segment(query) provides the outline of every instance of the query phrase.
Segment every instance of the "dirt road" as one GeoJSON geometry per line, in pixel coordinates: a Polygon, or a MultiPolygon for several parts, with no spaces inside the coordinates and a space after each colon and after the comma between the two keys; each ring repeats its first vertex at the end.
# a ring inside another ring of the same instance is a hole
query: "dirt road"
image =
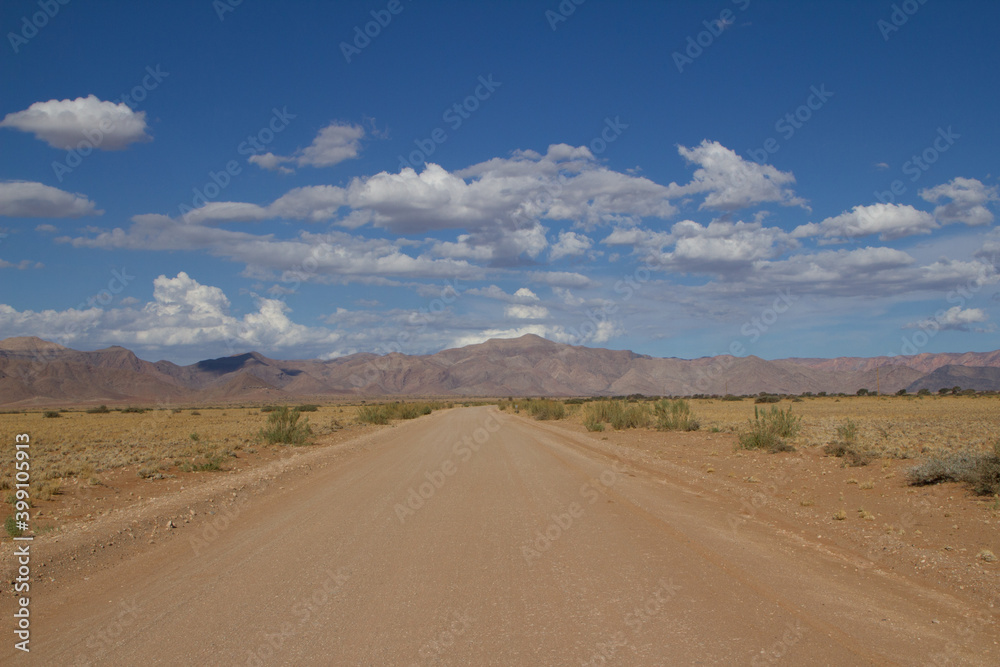
{"type": "Polygon", "coordinates": [[[739,500],[711,493],[604,453],[598,439],[483,407],[444,411],[384,430],[355,454],[215,517],[218,530],[178,526],[171,539],[73,582],[41,589],[35,605],[31,656],[15,653],[8,639],[0,651],[2,664],[255,665],[397,665],[936,664],[1000,664],[996,620],[957,598],[871,566],[861,558],[824,547],[815,535],[755,520],[732,521],[739,500]]]}

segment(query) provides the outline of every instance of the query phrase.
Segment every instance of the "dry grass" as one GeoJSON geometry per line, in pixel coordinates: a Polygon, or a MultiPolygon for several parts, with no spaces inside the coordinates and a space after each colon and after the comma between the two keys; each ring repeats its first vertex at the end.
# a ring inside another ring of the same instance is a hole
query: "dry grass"
{"type": "MultiPolygon", "coordinates": [[[[802,418],[802,429],[793,442],[797,447],[821,446],[844,438],[843,426],[848,419],[854,423],[853,439],[864,451],[881,458],[919,458],[927,455],[967,450],[983,453],[992,452],[992,443],[1000,438],[1000,396],[856,397],[813,397],[794,404],[794,413],[802,418]]],[[[752,401],[729,401],[718,399],[693,399],[690,406],[698,415],[703,428],[717,428],[724,432],[739,432],[754,415],[752,401]]],[[[792,404],[785,399],[777,407],[786,407],[792,404]]]]}
{"type": "MultiPolygon", "coordinates": [[[[32,495],[38,499],[57,494],[61,480],[76,477],[87,481],[100,480],[100,472],[137,464],[141,476],[154,476],[173,469],[184,471],[207,471],[224,469],[233,452],[259,445],[258,435],[269,417],[258,408],[200,408],[198,410],[154,409],[142,413],[111,411],[107,412],[67,411],[58,419],[46,418],[41,411],[19,414],[0,414],[0,439],[4,443],[0,460],[0,490],[12,489],[14,465],[13,443],[15,434],[26,433],[31,435],[32,495]]],[[[357,406],[323,406],[310,416],[318,436],[335,430],[341,422],[355,421],[357,406]]]]}

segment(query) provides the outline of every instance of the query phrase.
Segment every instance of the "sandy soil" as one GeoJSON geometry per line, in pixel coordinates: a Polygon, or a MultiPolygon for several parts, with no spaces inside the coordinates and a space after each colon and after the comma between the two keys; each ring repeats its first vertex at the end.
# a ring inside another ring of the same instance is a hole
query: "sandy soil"
{"type": "MultiPolygon", "coordinates": [[[[913,462],[888,460],[865,468],[846,468],[814,449],[775,455],[733,452],[733,433],[587,432],[573,423],[543,423],[482,407],[448,410],[388,428],[325,436],[321,446],[259,453],[227,473],[202,473],[149,482],[124,469],[104,482],[116,492],[84,499],[64,530],[37,538],[33,546],[32,651],[29,657],[13,650],[10,634],[0,650],[3,664],[453,664],[514,665],[803,664],[997,664],[1000,660],[1000,564],[977,557],[985,548],[1000,553],[1000,512],[954,484],[918,490],[906,486],[901,473],[913,462]]],[[[5,577],[12,581],[12,544],[0,545],[5,577]]],[[[13,599],[5,586],[2,615],[9,620],[13,599]]],[[[54,503],[71,507],[72,493],[54,503]]]]}

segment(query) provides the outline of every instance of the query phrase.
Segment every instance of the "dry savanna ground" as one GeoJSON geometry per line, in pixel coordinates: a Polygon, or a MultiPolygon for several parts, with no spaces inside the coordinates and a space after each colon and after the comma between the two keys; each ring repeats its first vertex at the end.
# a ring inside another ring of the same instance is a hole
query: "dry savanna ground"
{"type": "MultiPolygon", "coordinates": [[[[963,637],[974,636],[999,651],[992,628],[1000,603],[1000,497],[976,492],[967,479],[914,485],[911,470],[935,460],[950,464],[989,461],[1000,435],[1000,396],[784,397],[774,403],[709,398],[684,401],[492,400],[504,411],[505,439],[492,455],[506,471],[510,452],[520,452],[519,476],[532,480],[545,449],[562,442],[559,457],[592,456],[621,463],[631,476],[649,480],[679,518],[696,511],[714,523],[698,539],[720,539],[718,547],[737,559],[762,534],[767,544],[788,541],[832,557],[832,569],[809,581],[816,591],[845,577],[875,573],[957,601],[980,615],[968,617],[961,635],[941,653],[945,662],[961,654],[963,637]],[[780,446],[757,447],[761,426],[789,428],[777,438],[780,446]]],[[[298,492],[308,512],[315,494],[336,493],[346,504],[350,489],[395,465],[406,480],[432,473],[444,452],[426,453],[449,439],[426,424],[474,424],[485,412],[448,410],[470,404],[413,402],[388,404],[320,405],[298,415],[309,419],[310,433],[285,428],[289,445],[264,436],[286,413],[261,406],[213,406],[140,412],[68,410],[53,418],[42,412],[0,414],[5,498],[9,504],[14,433],[32,435],[32,527],[46,545],[36,570],[44,596],[68,595],[89,576],[168,547],[189,544],[197,557],[240,512],[278,512],[279,499],[298,492]],[[341,469],[353,485],[331,484],[341,469]],[[447,412],[420,422],[422,415],[440,409],[447,412]],[[418,422],[391,434],[404,419],[418,422]]],[[[504,476],[474,477],[485,469],[472,465],[435,503],[461,491],[457,507],[492,503],[488,486],[504,476]]],[[[380,479],[372,482],[374,498],[404,497],[405,483],[380,479]]],[[[766,560],[780,569],[797,565],[783,552],[766,560]]],[[[13,547],[5,530],[0,555],[6,563],[13,547]]],[[[514,523],[507,532],[516,536],[533,525],[514,523]]],[[[371,499],[354,509],[369,520],[371,499]]],[[[604,524],[595,544],[614,530],[604,524]]],[[[517,504],[509,495],[501,506],[517,504]]],[[[880,622],[896,622],[888,612],[880,622]]]]}
{"type": "MultiPolygon", "coordinates": [[[[680,429],[661,430],[654,401],[569,401],[528,400],[498,401],[502,410],[552,421],[626,448],[655,463],[683,466],[706,479],[720,477],[746,484],[747,497],[759,497],[765,487],[772,510],[781,497],[802,519],[839,526],[860,522],[864,534],[901,540],[923,537],[931,526],[917,527],[914,516],[925,522],[936,516],[955,547],[942,535],[940,548],[962,550],[988,564],[1000,547],[997,535],[1000,497],[972,493],[967,484],[914,485],[909,473],[915,466],[957,454],[983,457],[1000,441],[1000,396],[828,397],[782,398],[777,404],[756,404],[754,398],[687,400],[680,429]],[[741,438],[756,424],[755,417],[777,410],[799,424],[777,453],[740,447],[741,438]],[[594,422],[595,409],[616,406],[627,413],[624,423],[594,422]],[[832,456],[828,446],[846,438],[859,459],[832,456]],[[961,528],[948,520],[960,513],[967,519],[961,528]]],[[[34,531],[44,534],[107,513],[117,505],[170,493],[220,474],[234,473],[272,461],[300,448],[263,437],[277,412],[269,406],[217,406],[130,411],[119,408],[100,413],[81,409],[60,411],[57,418],[43,411],[0,414],[0,435],[5,446],[0,481],[5,503],[4,519],[11,514],[14,434],[27,432],[31,437],[34,531]]],[[[299,424],[309,420],[310,433],[299,444],[331,445],[398,421],[456,404],[409,401],[392,406],[335,404],[304,407],[299,424]]]]}

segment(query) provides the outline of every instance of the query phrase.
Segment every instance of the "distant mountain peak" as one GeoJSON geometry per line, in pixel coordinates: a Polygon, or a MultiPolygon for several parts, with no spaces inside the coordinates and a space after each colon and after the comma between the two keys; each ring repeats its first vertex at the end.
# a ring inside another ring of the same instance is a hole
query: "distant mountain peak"
{"type": "Polygon", "coordinates": [[[24,336],[20,337],[13,337],[0,340],[0,350],[15,352],[66,351],[70,349],[58,344],[33,336],[24,336]]]}

